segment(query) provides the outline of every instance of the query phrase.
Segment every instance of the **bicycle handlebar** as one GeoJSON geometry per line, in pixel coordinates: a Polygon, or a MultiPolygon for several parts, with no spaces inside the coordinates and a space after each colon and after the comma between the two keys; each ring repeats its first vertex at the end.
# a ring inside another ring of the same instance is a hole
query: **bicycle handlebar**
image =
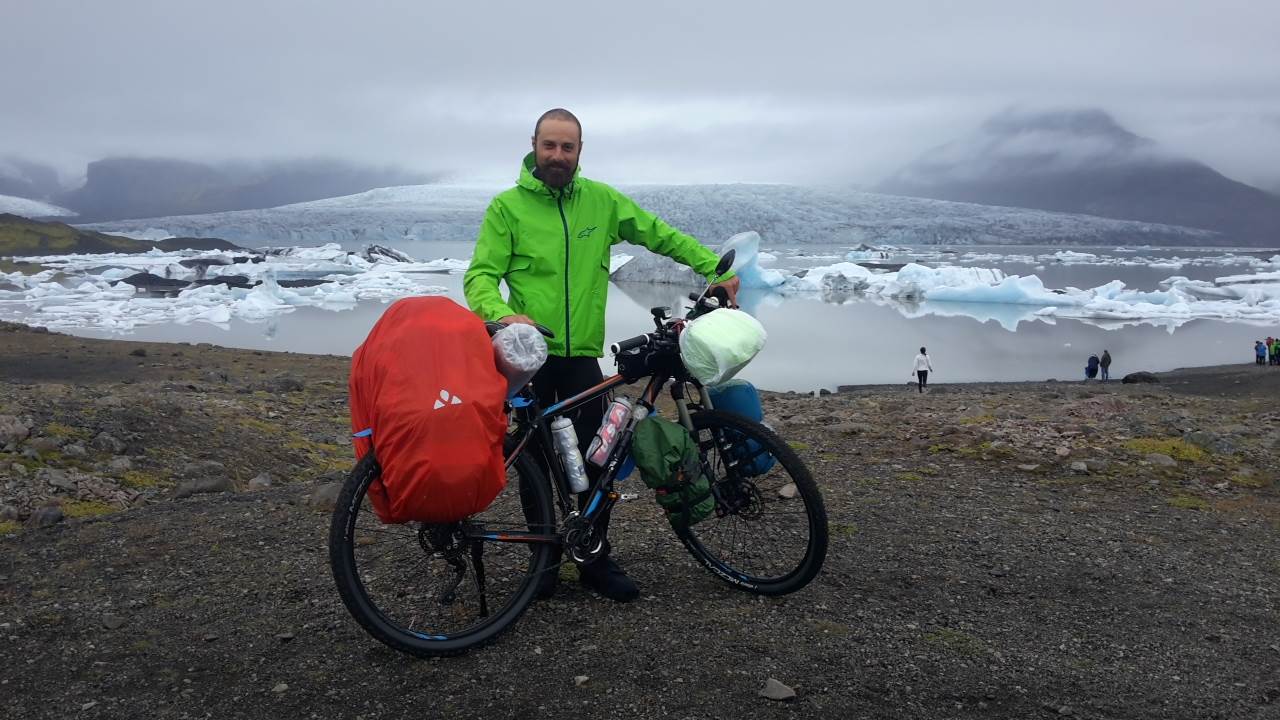
{"type": "Polygon", "coordinates": [[[610,348],[611,353],[615,355],[632,349],[649,345],[653,340],[651,334],[647,333],[631,338],[613,343],[610,348]]]}
{"type": "MultiPolygon", "coordinates": [[[[485,324],[488,332],[491,336],[508,325],[495,321],[487,321],[485,324]]],[[[540,324],[534,322],[533,327],[546,338],[555,338],[554,334],[551,330],[540,324]]]]}

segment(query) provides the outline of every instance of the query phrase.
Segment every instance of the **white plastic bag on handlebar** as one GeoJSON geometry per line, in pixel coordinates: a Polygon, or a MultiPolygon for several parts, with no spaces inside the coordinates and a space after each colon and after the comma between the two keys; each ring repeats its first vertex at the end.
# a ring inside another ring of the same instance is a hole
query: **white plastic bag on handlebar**
{"type": "Polygon", "coordinates": [[[692,376],[704,385],[715,385],[730,379],[750,362],[764,346],[767,335],[762,325],[748,313],[734,309],[721,309],[710,312],[695,319],[686,325],[679,338],[679,345],[683,363],[692,376]]]}
{"type": "Polygon", "coordinates": [[[522,387],[528,383],[547,360],[548,350],[545,340],[539,331],[529,324],[514,323],[496,332],[492,339],[496,366],[508,382],[508,397],[514,396],[522,387]]]}

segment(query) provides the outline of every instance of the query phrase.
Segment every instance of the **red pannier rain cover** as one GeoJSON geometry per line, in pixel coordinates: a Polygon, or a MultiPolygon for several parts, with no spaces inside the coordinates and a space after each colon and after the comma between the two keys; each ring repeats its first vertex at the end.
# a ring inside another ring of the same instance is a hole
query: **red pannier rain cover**
{"type": "Polygon", "coordinates": [[[396,301],[383,314],[353,356],[349,384],[350,409],[357,458],[374,449],[382,472],[367,491],[375,512],[383,523],[423,522],[444,523],[459,520],[486,508],[506,484],[502,446],[508,424],[504,411],[507,382],[496,368],[491,341],[480,317],[445,297],[412,297],[396,301]]]}

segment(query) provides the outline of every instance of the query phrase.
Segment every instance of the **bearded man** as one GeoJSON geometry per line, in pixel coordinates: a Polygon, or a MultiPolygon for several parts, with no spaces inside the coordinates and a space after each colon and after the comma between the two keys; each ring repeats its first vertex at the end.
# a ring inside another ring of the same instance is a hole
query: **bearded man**
{"type": "MultiPolygon", "coordinates": [[[[548,340],[549,358],[531,384],[544,408],[600,383],[603,378],[597,358],[602,358],[611,246],[622,241],[640,245],[689,266],[728,293],[730,305],[735,303],[739,282],[732,272],[714,278],[718,257],[698,241],[661,221],[614,188],[580,176],[579,159],[583,144],[580,121],[568,111],[557,107],[544,113],[535,124],[531,152],[524,158],[516,186],[497,195],[487,208],[470,266],[464,278],[464,294],[471,309],[489,322],[543,324],[555,334],[548,340]],[[510,293],[504,300],[498,286],[505,279],[510,293]]],[[[638,588],[610,556],[607,549],[600,558],[579,568],[582,583],[614,601],[627,602],[638,597],[638,588]]],[[[583,453],[600,425],[607,405],[605,397],[579,407],[573,424],[583,453]]],[[[557,574],[549,571],[539,590],[544,598],[554,591],[557,574]]],[[[599,470],[588,464],[588,472],[594,482],[599,470]]]]}

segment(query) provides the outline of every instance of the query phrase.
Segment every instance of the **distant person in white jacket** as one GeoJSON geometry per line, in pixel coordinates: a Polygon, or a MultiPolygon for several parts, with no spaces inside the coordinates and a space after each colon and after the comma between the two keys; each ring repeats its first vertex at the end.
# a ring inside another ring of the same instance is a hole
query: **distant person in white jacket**
{"type": "Polygon", "coordinates": [[[914,359],[913,373],[917,381],[918,392],[922,393],[927,386],[928,374],[932,369],[930,361],[925,347],[921,347],[919,353],[914,359]]]}

